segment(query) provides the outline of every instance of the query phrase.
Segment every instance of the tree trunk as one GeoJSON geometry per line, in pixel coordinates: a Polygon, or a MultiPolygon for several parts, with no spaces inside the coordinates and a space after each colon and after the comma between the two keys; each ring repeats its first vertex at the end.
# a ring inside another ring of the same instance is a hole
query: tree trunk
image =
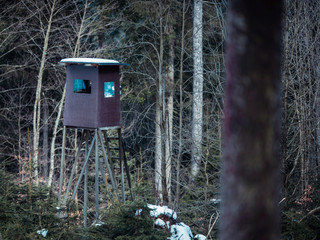
{"type": "Polygon", "coordinates": [[[163,90],[162,86],[163,82],[162,70],[163,66],[163,46],[162,19],[160,16],[160,46],[159,57],[158,61],[159,61],[158,75],[157,84],[156,82],[157,88],[156,108],[155,135],[155,190],[157,201],[162,202],[163,200],[162,172],[163,160],[163,152],[162,137],[163,139],[162,133],[163,109],[163,90]]]}
{"type": "Polygon", "coordinates": [[[50,161],[49,174],[47,186],[50,187],[51,187],[53,179],[54,170],[55,166],[54,167],[55,149],[55,144],[56,138],[58,131],[59,124],[61,117],[62,114],[65,97],[66,91],[66,86],[65,84],[63,92],[59,105],[58,112],[54,127],[53,134],[51,142],[50,155],[50,161]]]}
{"type": "Polygon", "coordinates": [[[185,25],[185,10],[186,6],[185,1],[183,1],[182,16],[182,20],[181,39],[181,43],[180,64],[179,85],[179,92],[180,96],[179,101],[179,143],[177,160],[176,167],[176,188],[175,201],[177,206],[179,207],[180,197],[180,170],[182,150],[182,130],[183,104],[183,70],[184,50],[184,45],[185,25]]]}
{"type": "Polygon", "coordinates": [[[34,169],[34,173],[36,184],[37,186],[39,183],[38,168],[39,146],[40,130],[41,102],[42,80],[45,67],[46,58],[48,47],[49,38],[51,29],[52,21],[55,9],[55,6],[56,0],[54,0],[52,5],[51,7],[51,11],[49,19],[42,52],[42,56],[37,80],[36,97],[34,105],[33,120],[33,160],[32,164],[34,169]]]}
{"type": "Polygon", "coordinates": [[[202,118],[203,114],[203,55],[202,51],[203,47],[202,40],[202,0],[195,0],[194,3],[193,33],[193,59],[194,69],[193,92],[193,106],[192,129],[192,138],[191,173],[193,180],[198,175],[200,168],[201,161],[202,155],[202,126],[203,122],[202,118]]]}
{"type": "MultiPolygon", "coordinates": [[[[51,141],[50,162],[50,166],[48,183],[47,187],[51,187],[53,179],[54,168],[55,162],[54,163],[55,153],[55,146],[56,138],[58,131],[59,124],[61,117],[63,109],[65,99],[66,91],[66,85],[65,83],[62,96],[59,105],[58,112],[54,127],[52,140],[51,141]]],[[[73,57],[79,57],[80,49],[80,42],[84,28],[84,24],[86,19],[86,15],[88,6],[88,0],[86,0],[85,5],[83,16],[82,16],[80,28],[77,35],[77,39],[73,53],[73,57]]]]}
{"type": "Polygon", "coordinates": [[[44,103],[43,106],[44,110],[43,115],[44,124],[43,129],[43,148],[42,153],[43,151],[42,158],[42,167],[43,171],[42,175],[45,181],[48,177],[48,162],[49,164],[48,157],[49,148],[48,143],[48,135],[49,129],[48,124],[49,114],[48,103],[47,99],[44,99],[44,103]]]}
{"type": "MultiPolygon", "coordinates": [[[[171,180],[172,172],[172,146],[173,136],[172,138],[173,130],[173,106],[174,84],[174,44],[175,40],[171,37],[169,44],[169,60],[167,72],[166,85],[167,85],[166,90],[167,97],[166,98],[166,110],[165,131],[166,135],[165,142],[165,162],[166,184],[166,189],[168,197],[168,203],[171,204],[172,202],[171,180]]],[[[170,33],[174,32],[173,31],[172,26],[170,33]]]]}
{"type": "Polygon", "coordinates": [[[273,240],[280,239],[278,202],[279,196],[279,156],[280,149],[279,138],[280,123],[279,105],[281,42],[281,29],[282,1],[259,0],[261,1],[238,0],[229,2],[229,30],[227,50],[227,78],[225,108],[224,151],[222,181],[222,212],[220,233],[222,240],[259,239],[273,240]]]}

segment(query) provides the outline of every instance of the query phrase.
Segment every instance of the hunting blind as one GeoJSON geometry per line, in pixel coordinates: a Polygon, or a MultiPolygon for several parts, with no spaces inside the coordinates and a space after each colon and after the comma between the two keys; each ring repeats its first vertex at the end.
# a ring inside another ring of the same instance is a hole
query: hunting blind
{"type": "Polygon", "coordinates": [[[66,65],[67,80],[64,114],[64,125],[69,127],[90,128],[101,128],[121,125],[120,100],[120,78],[119,65],[126,65],[113,60],[89,58],[69,58],[61,60],[61,63],[66,65]]]}
{"type": "Polygon", "coordinates": [[[61,64],[66,66],[66,91],[64,113],[64,121],[60,175],[58,199],[59,208],[65,209],[68,200],[74,200],[80,184],[83,184],[83,204],[84,226],[87,227],[88,191],[88,171],[94,170],[95,182],[94,190],[95,196],[95,221],[99,223],[99,206],[103,194],[100,188],[100,182],[104,183],[105,195],[108,194],[110,201],[118,200],[124,202],[125,198],[124,168],[127,176],[127,185],[130,190],[131,197],[133,200],[133,194],[131,188],[131,183],[121,133],[120,90],[120,65],[127,65],[114,60],[91,58],[67,58],[60,61],[61,64]],[[81,130],[80,134],[75,130],[75,146],[77,146],[73,163],[72,169],[69,174],[69,180],[62,200],[62,194],[64,174],[66,143],[66,133],[69,128],[81,130]],[[94,164],[90,164],[90,157],[93,150],[95,157],[94,164]],[[80,143],[76,138],[80,135],[80,143]],[[119,186],[121,189],[121,197],[119,193],[119,186]],[[81,163],[81,155],[83,160],[81,163]]]}

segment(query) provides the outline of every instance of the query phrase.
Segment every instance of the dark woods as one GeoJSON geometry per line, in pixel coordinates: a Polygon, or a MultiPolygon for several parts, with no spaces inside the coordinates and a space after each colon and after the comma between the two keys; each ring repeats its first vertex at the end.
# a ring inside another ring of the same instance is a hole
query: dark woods
{"type": "MultiPolygon", "coordinates": [[[[319,239],[319,155],[320,151],[319,120],[319,27],[320,8],[317,1],[285,1],[281,10],[278,1],[230,1],[230,7],[225,0],[195,1],[146,1],[124,0],[119,1],[65,0],[23,0],[19,1],[0,1],[0,144],[1,182],[0,211],[6,214],[1,216],[0,233],[4,239],[13,231],[26,233],[14,239],[36,239],[35,231],[50,227],[53,238],[59,239],[56,234],[79,233],[82,223],[83,202],[81,188],[66,223],[56,225],[56,199],[59,184],[65,90],[65,68],[57,63],[64,57],[99,57],[129,63],[130,67],[121,69],[121,108],[124,142],[136,198],[142,202],[163,203],[178,211],[180,218],[196,232],[204,234],[210,239],[216,239],[221,217],[219,202],[221,194],[220,177],[222,162],[222,143],[224,138],[225,170],[223,180],[235,191],[223,192],[227,199],[232,197],[234,201],[224,200],[224,208],[232,206],[228,215],[238,214],[238,223],[244,215],[260,231],[270,231],[271,236],[278,236],[276,231],[279,221],[282,239],[319,239]],[[203,62],[202,117],[193,118],[194,98],[194,67],[193,27],[194,3],[202,4],[202,54],[203,62]],[[266,230],[262,225],[275,211],[275,203],[280,209],[279,218],[266,230]],[[192,134],[193,122],[203,127],[199,149],[192,134]],[[255,221],[254,214],[264,215],[263,220],[255,221]],[[24,219],[28,219],[31,227],[25,230],[24,219]],[[274,202],[276,189],[280,189],[278,200],[274,202]],[[274,162],[274,153],[280,153],[278,162],[274,162]],[[281,13],[283,32],[278,29],[281,13]],[[260,195],[256,188],[263,188],[264,192],[260,195]],[[267,208],[268,197],[273,199],[267,208]],[[235,195],[247,208],[239,204],[235,195]],[[245,173],[241,181],[236,178],[245,173]],[[226,130],[222,133],[223,120],[226,130]],[[227,29],[227,18],[231,25],[227,29]],[[227,16],[228,6],[231,14],[227,16]],[[240,210],[246,211],[243,216],[240,210]]],[[[65,177],[62,187],[66,188],[77,146],[82,134],[73,130],[66,137],[66,163],[63,169],[65,177]]],[[[129,204],[122,213],[117,205],[112,210],[117,221],[137,207],[129,204]]],[[[102,207],[111,209],[111,202],[107,199],[102,207]]],[[[93,186],[93,176],[89,176],[89,188],[93,186]]],[[[142,231],[139,226],[132,233],[137,235],[142,231]]],[[[89,214],[89,225],[95,217],[89,214]]],[[[146,229],[150,229],[146,218],[146,229]]],[[[83,164],[83,157],[78,161],[83,164]]],[[[234,224],[241,229],[241,224],[234,224]]]]}

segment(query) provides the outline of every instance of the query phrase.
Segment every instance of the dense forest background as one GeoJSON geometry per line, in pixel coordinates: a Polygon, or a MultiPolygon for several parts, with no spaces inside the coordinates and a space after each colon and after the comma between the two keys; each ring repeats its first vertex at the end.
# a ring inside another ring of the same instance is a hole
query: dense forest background
{"type": "MultiPolygon", "coordinates": [[[[114,59],[131,65],[121,68],[121,100],[123,135],[136,199],[140,201],[168,205],[179,213],[180,218],[198,232],[204,234],[210,239],[216,239],[219,216],[220,182],[225,74],[225,43],[227,38],[226,15],[228,5],[226,0],[215,0],[203,1],[202,30],[203,88],[201,150],[197,149],[194,128],[194,71],[194,2],[187,0],[138,1],[132,0],[107,1],[91,0],[44,0],[14,0],[9,2],[0,0],[0,159],[1,163],[0,232],[3,236],[10,236],[10,231],[18,234],[15,239],[25,239],[18,233],[30,234],[38,229],[49,225],[61,234],[75,229],[81,225],[81,196],[77,197],[73,215],[61,225],[48,221],[54,218],[60,171],[63,119],[63,106],[65,94],[65,67],[58,64],[61,59],[69,57],[93,57],[114,59]],[[23,230],[24,221],[29,221],[30,229],[23,230]]],[[[317,1],[287,0],[283,13],[282,100],[281,137],[281,199],[282,239],[319,239],[320,187],[319,169],[320,149],[320,91],[320,64],[319,27],[320,7],[317,1]]],[[[71,129],[67,137],[67,148],[65,174],[69,174],[75,154],[74,149],[80,134],[71,129]]],[[[67,177],[62,184],[67,185],[67,177]]]]}

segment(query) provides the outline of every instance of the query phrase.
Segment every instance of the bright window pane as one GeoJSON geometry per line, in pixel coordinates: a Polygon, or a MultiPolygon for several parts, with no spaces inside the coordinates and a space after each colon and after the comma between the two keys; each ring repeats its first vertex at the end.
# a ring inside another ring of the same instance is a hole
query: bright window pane
{"type": "Polygon", "coordinates": [[[91,93],[91,81],[89,80],[75,79],[74,82],[74,92],[77,93],[87,93],[87,94],[91,93]]]}
{"type": "Polygon", "coordinates": [[[115,93],[115,91],[114,82],[104,82],[104,96],[105,98],[114,97],[115,93]]]}

